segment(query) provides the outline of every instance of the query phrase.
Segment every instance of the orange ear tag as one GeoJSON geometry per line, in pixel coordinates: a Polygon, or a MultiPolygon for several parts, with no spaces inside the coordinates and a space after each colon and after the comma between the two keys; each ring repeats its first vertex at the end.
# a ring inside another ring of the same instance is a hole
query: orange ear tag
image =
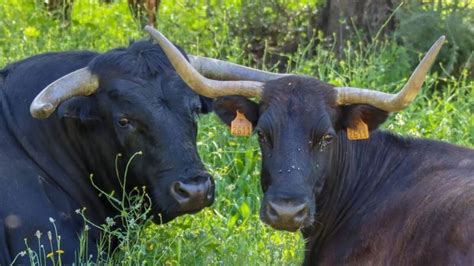
{"type": "Polygon", "coordinates": [[[252,123],[246,118],[244,114],[238,111],[237,110],[235,119],[231,122],[231,134],[235,136],[250,136],[252,133],[252,123]]]}
{"type": "Polygon", "coordinates": [[[347,128],[347,136],[349,140],[361,140],[368,139],[369,137],[368,125],[361,119],[356,120],[356,124],[355,128],[347,128]]]}

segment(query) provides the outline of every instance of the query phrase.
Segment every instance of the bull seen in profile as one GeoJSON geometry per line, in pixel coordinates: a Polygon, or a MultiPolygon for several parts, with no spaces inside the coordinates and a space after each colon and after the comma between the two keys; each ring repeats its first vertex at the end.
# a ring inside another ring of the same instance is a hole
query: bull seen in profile
{"type": "Polygon", "coordinates": [[[279,75],[238,67],[214,69],[215,75],[229,81],[210,80],[197,73],[158,31],[148,28],[149,32],[156,38],[183,79],[198,93],[217,99],[213,109],[227,125],[233,120],[237,111],[242,112],[252,122],[259,139],[262,155],[261,185],[265,195],[261,207],[261,219],[276,229],[292,231],[301,230],[306,240],[304,265],[474,265],[474,150],[437,141],[402,137],[376,129],[386,120],[389,112],[399,111],[409,105],[419,91],[426,75],[444,41],[444,36],[435,43],[399,93],[389,94],[371,90],[347,87],[335,87],[310,77],[279,75]],[[260,97],[258,104],[247,97],[260,97]]]}
{"type": "MultiPolygon", "coordinates": [[[[129,158],[137,152],[142,154],[135,157],[128,170],[126,192],[145,186],[151,200],[151,208],[154,222],[159,223],[167,222],[182,214],[194,213],[210,205],[214,200],[214,181],[202,164],[196,149],[197,116],[211,110],[210,99],[200,96],[191,90],[173,69],[160,47],[148,41],[138,41],[125,48],[112,50],[102,54],[91,52],[65,52],[37,55],[9,65],[0,71],[0,265],[8,265],[19,252],[26,249],[25,239],[34,247],[37,242],[35,231],[43,232],[42,244],[46,247],[46,253],[58,251],[57,241],[53,241],[53,250],[49,250],[50,245],[45,233],[53,229],[49,217],[54,218],[61,241],[62,262],[68,264],[73,263],[79,243],[79,235],[85,226],[81,215],[75,214],[75,210],[86,208],[85,214],[93,223],[102,224],[107,217],[115,217],[118,213],[92,185],[89,176],[93,172],[94,183],[105,192],[115,191],[117,196],[122,190],[116,175],[116,154],[122,154],[117,163],[117,171],[123,174],[129,158]]],[[[89,233],[89,251],[93,253],[99,237],[96,233],[89,233]]],[[[15,261],[21,264],[28,264],[26,257],[15,261]]]]}

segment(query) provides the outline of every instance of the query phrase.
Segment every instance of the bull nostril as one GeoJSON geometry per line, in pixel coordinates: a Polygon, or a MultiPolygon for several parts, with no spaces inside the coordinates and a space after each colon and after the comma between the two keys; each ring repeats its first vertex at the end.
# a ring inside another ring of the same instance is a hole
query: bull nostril
{"type": "Polygon", "coordinates": [[[273,227],[288,230],[293,231],[302,226],[308,218],[309,214],[309,206],[307,203],[297,204],[282,200],[277,201],[279,202],[268,201],[266,205],[266,211],[265,215],[268,220],[267,220],[273,227]]]}
{"type": "Polygon", "coordinates": [[[304,205],[302,209],[297,212],[294,217],[294,220],[298,222],[302,222],[307,218],[308,212],[308,206],[306,205],[304,205]]]}
{"type": "Polygon", "coordinates": [[[175,182],[172,186],[171,192],[174,197],[178,202],[182,202],[188,200],[191,196],[189,192],[185,189],[183,184],[180,182],[175,182]]]}
{"type": "Polygon", "coordinates": [[[207,193],[206,198],[208,201],[212,200],[212,199],[214,196],[214,192],[212,188],[213,187],[209,187],[207,193]]]}
{"type": "Polygon", "coordinates": [[[210,177],[202,176],[197,176],[197,177],[186,179],[182,181],[176,181],[172,183],[171,188],[171,194],[174,199],[178,202],[182,211],[193,210],[197,210],[205,207],[212,203],[214,198],[214,186],[210,177]]]}
{"type": "Polygon", "coordinates": [[[189,197],[189,193],[183,189],[182,189],[180,185],[177,185],[175,191],[183,197],[187,197],[185,198],[189,197]]]}
{"type": "Polygon", "coordinates": [[[271,202],[270,201],[267,205],[267,214],[268,218],[270,218],[272,220],[278,219],[279,215],[277,211],[273,207],[271,202]]]}

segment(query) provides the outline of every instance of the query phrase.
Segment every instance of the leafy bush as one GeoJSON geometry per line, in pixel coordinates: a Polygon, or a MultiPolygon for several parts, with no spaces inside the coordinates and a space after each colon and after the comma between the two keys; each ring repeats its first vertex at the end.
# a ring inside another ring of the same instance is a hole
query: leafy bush
{"type": "MultiPolygon", "coordinates": [[[[470,78],[474,78],[474,74],[473,70],[474,64],[474,5],[468,1],[461,1],[429,1],[426,3],[416,1],[412,1],[397,14],[399,25],[396,31],[396,35],[403,40],[403,42],[409,51],[416,53],[427,50],[430,46],[432,42],[442,35],[446,35],[447,39],[447,43],[438,57],[438,62],[441,62],[443,67],[442,72],[444,76],[452,74],[459,75],[465,67],[468,70],[470,78]]],[[[436,65],[434,70],[440,70],[440,66],[436,65]]]]}
{"type": "Polygon", "coordinates": [[[287,54],[294,54],[297,50],[299,46],[306,46],[311,40],[316,33],[315,25],[315,21],[317,17],[317,10],[316,6],[320,1],[283,1],[271,0],[269,1],[243,1],[240,9],[233,9],[228,12],[231,23],[229,24],[230,32],[233,36],[239,36],[241,45],[244,51],[252,57],[255,66],[263,67],[264,63],[268,66],[274,66],[280,71],[285,71],[288,59],[287,54]]]}

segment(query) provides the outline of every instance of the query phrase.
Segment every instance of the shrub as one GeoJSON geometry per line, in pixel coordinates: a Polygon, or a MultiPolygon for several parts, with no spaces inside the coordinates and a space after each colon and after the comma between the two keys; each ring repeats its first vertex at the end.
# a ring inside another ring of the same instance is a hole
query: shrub
{"type": "MultiPolygon", "coordinates": [[[[443,69],[437,63],[434,68],[436,70],[442,70],[443,75],[459,75],[464,67],[468,70],[470,78],[474,78],[473,68],[474,58],[474,5],[468,1],[427,1],[427,3],[412,1],[397,14],[399,22],[395,35],[402,39],[405,46],[410,51],[417,53],[427,50],[436,39],[441,35],[446,35],[448,41],[438,57],[438,62],[442,63],[443,69]]],[[[416,60],[416,56],[410,56],[416,60]]]]}

